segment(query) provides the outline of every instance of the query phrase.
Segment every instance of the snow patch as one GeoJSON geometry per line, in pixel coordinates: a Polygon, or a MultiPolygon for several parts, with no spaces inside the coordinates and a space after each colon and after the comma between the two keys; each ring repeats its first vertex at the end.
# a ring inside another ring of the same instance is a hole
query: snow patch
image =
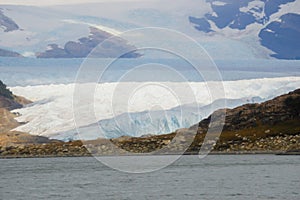
{"type": "Polygon", "coordinates": [[[78,24],[87,25],[93,27],[94,27],[101,30],[114,35],[119,35],[122,33],[116,30],[102,25],[90,23],[84,22],[68,19],[65,20],[61,20],[64,22],[74,24],[78,24]]]}
{"type": "Polygon", "coordinates": [[[35,53],[34,52],[30,52],[26,51],[27,52],[23,52],[22,55],[22,56],[27,57],[35,57],[35,53]]]}
{"type": "Polygon", "coordinates": [[[222,6],[226,5],[226,3],[221,1],[215,1],[210,4],[217,6],[222,6]]]}

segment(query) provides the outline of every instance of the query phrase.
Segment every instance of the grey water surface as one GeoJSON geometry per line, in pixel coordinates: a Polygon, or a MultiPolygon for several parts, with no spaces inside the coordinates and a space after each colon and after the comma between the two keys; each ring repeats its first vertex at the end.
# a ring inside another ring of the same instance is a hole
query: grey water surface
{"type": "Polygon", "coordinates": [[[300,199],[300,156],[250,155],[213,155],[201,160],[196,156],[184,156],[179,160],[164,169],[149,173],[139,174],[132,174],[114,170],[102,164],[94,158],[48,158],[26,159],[16,159],[0,160],[0,199],[10,200],[19,199],[25,200],[40,199],[98,199],[102,200],[111,199],[126,199],[130,200],[149,199],[170,199],[174,200],[191,199],[223,199],[238,200],[253,199],[264,200],[268,199],[283,200],[296,200],[300,199]]]}

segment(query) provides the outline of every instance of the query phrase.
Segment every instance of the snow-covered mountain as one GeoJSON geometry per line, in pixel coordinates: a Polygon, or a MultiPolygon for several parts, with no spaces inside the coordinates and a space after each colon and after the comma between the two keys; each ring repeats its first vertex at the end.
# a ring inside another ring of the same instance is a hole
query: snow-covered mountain
{"type": "MultiPolygon", "coordinates": [[[[3,29],[2,32],[0,28],[0,38],[1,42],[0,47],[0,56],[11,57],[18,57],[22,56],[26,57],[49,58],[84,58],[99,44],[103,41],[109,38],[114,38],[110,40],[112,44],[105,49],[96,53],[97,57],[113,57],[119,54],[120,49],[128,49],[129,52],[134,51],[135,47],[131,45],[126,41],[121,38],[117,37],[118,31],[108,27],[83,21],[77,20],[80,16],[74,16],[70,14],[61,12],[48,8],[21,6],[0,6],[0,24],[3,29]]],[[[127,54],[126,57],[137,57],[140,55],[136,53],[127,54]]]]}
{"type": "MultiPolygon", "coordinates": [[[[2,32],[0,28],[0,49],[14,53],[5,55],[17,56],[20,54],[26,57],[34,56],[43,57],[85,57],[99,42],[106,38],[135,28],[152,27],[162,27],[178,31],[192,37],[202,45],[214,59],[229,59],[268,58],[273,57],[279,59],[299,59],[299,36],[299,1],[293,0],[247,0],[243,1],[229,0],[204,0],[200,1],[190,0],[167,0],[163,2],[156,0],[148,1],[107,1],[100,3],[86,3],[75,5],[70,4],[44,7],[13,5],[0,5],[0,23],[2,32]]],[[[129,45],[135,41],[115,41],[120,47],[133,48],[129,45]]],[[[101,55],[103,57],[112,55],[101,55]]],[[[136,57],[135,54],[129,57],[136,57]]]]}
{"type": "Polygon", "coordinates": [[[281,59],[299,59],[300,53],[300,41],[299,37],[300,33],[300,5],[298,1],[294,0],[246,0],[242,1],[230,0],[206,0],[206,2],[210,4],[212,10],[204,14],[204,16],[198,17],[190,16],[189,19],[191,23],[193,23],[196,29],[207,34],[210,33],[217,33],[232,36],[233,32],[238,37],[244,37],[252,34],[260,40],[260,44],[274,52],[275,53],[270,56],[281,59]]]}
{"type": "Polygon", "coordinates": [[[198,18],[190,17],[190,21],[198,26],[194,27],[201,31],[208,32],[222,31],[222,29],[226,28],[236,30],[246,30],[250,26],[254,24],[262,25],[267,24],[271,19],[272,15],[277,14],[283,15],[280,11],[282,6],[296,1],[294,0],[276,0],[272,1],[268,0],[246,0],[242,1],[230,0],[206,0],[206,2],[210,4],[212,11],[205,14],[203,18],[198,18]]]}

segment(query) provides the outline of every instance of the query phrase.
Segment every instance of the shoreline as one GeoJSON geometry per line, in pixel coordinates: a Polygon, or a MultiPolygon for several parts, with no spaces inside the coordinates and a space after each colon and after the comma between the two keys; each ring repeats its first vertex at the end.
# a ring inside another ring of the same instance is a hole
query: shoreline
{"type": "MultiPolygon", "coordinates": [[[[189,139],[188,134],[184,134],[177,143],[171,143],[174,135],[169,134],[144,138],[120,138],[112,140],[101,139],[87,142],[80,141],[64,142],[54,141],[50,143],[42,144],[20,144],[12,146],[4,146],[0,147],[0,159],[21,158],[45,158],[68,157],[96,157],[119,156],[152,156],[183,155],[198,155],[205,154],[209,149],[209,144],[194,140],[191,146],[187,147],[189,139]],[[114,149],[114,145],[120,149],[114,149]]],[[[234,140],[219,140],[214,147],[207,155],[268,155],[300,155],[300,133],[297,134],[277,136],[273,136],[252,140],[245,137],[234,140]]]]}
{"type": "MultiPolygon", "coordinates": [[[[183,154],[170,153],[162,154],[146,154],[148,153],[133,155],[135,154],[121,155],[64,155],[60,156],[56,155],[46,155],[36,156],[20,155],[0,156],[0,160],[15,159],[30,159],[43,158],[41,159],[48,158],[77,158],[98,157],[115,157],[136,156],[193,156],[202,155],[198,153],[200,152],[187,152],[183,154]]],[[[255,151],[251,152],[212,152],[206,155],[209,156],[214,156],[225,155],[223,156],[232,155],[247,155],[245,156],[254,155],[266,155],[287,156],[299,156],[300,152],[290,152],[276,151],[272,152],[268,151],[255,151]]]]}

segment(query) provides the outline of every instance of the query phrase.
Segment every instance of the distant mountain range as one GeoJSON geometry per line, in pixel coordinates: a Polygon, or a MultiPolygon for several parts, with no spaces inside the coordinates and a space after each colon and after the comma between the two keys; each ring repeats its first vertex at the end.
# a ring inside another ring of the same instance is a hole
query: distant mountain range
{"type": "MultiPolygon", "coordinates": [[[[84,28],[89,28],[89,33],[85,36],[72,40],[68,41],[64,44],[60,45],[56,43],[49,43],[44,51],[40,52],[33,52],[29,49],[33,47],[28,47],[28,52],[23,53],[23,55],[13,50],[9,49],[0,48],[0,57],[23,57],[50,58],[84,58],[88,56],[94,48],[98,46],[102,42],[110,38],[109,44],[108,42],[105,47],[98,48],[96,52],[93,52],[93,56],[96,56],[102,58],[114,57],[119,56],[121,50],[127,49],[127,54],[120,56],[127,58],[135,58],[141,56],[140,54],[133,52],[135,51],[135,47],[131,45],[125,40],[113,34],[106,30],[102,30],[92,25],[87,24],[84,28]]],[[[2,36],[8,35],[8,37],[13,37],[14,33],[18,32],[21,37],[26,37],[27,42],[31,41],[31,38],[27,36],[29,30],[21,29],[15,21],[4,14],[3,9],[0,8],[0,24],[3,29],[4,34],[2,36]]],[[[46,40],[51,41],[52,34],[56,35],[55,31],[59,32],[62,30],[52,30],[53,32],[51,34],[47,33],[46,40]]],[[[37,32],[33,34],[41,34],[41,32],[37,32]]],[[[66,22],[69,23],[77,23],[75,22],[66,22]]]]}
{"type": "MultiPolygon", "coordinates": [[[[242,1],[230,0],[214,0],[198,1],[188,0],[184,2],[177,0],[165,0],[166,5],[173,5],[168,7],[158,6],[154,1],[140,2],[108,2],[96,4],[69,5],[49,7],[19,6],[0,5],[0,57],[26,57],[49,58],[84,58],[99,44],[106,39],[114,36],[115,38],[110,46],[102,49],[97,53],[96,57],[115,57],[121,49],[127,49],[129,53],[136,48],[132,45],[135,41],[127,41],[119,36],[121,32],[137,28],[150,27],[161,27],[176,30],[191,36],[201,44],[214,58],[221,59],[264,58],[289,59],[300,60],[300,37],[300,5],[296,0],[246,0],[242,1]]],[[[135,58],[142,55],[138,53],[130,53],[123,57],[135,58]]],[[[166,38],[161,38],[163,42],[166,38]]]]}
{"type": "MultiPolygon", "coordinates": [[[[104,31],[98,29],[94,27],[90,27],[91,32],[89,36],[78,39],[78,41],[70,41],[65,44],[62,48],[56,44],[52,44],[48,45],[48,49],[44,52],[36,53],[37,58],[84,58],[88,56],[92,51],[94,49],[102,42],[106,39],[113,37],[114,36],[104,31]]],[[[129,53],[122,56],[128,58],[132,58],[139,57],[141,54],[130,52],[135,50],[135,47],[128,45],[126,41],[120,38],[114,38],[112,43],[110,43],[110,47],[102,48],[101,49],[97,48],[97,53],[93,52],[93,56],[104,58],[109,57],[118,57],[120,49],[126,48],[129,53]]]]}

